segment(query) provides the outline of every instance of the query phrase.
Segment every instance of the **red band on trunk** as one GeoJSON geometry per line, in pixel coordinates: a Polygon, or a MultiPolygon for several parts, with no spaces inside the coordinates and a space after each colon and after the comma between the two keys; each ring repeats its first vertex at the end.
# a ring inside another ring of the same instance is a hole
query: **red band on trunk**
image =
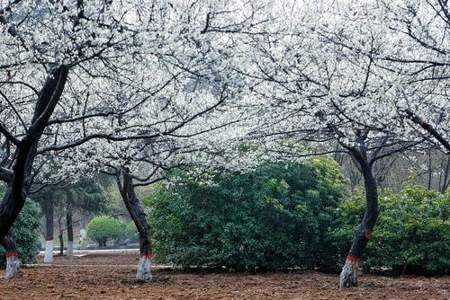
{"type": "Polygon", "coordinates": [[[347,256],[346,261],[347,261],[351,263],[355,263],[360,261],[361,259],[361,257],[355,256],[347,256]]]}
{"type": "Polygon", "coordinates": [[[17,255],[18,257],[17,252],[11,251],[10,252],[6,252],[5,255],[7,257],[11,257],[16,256],[17,258],[17,255]]]}
{"type": "Polygon", "coordinates": [[[152,253],[145,253],[141,256],[147,258],[152,258],[152,253]]]}

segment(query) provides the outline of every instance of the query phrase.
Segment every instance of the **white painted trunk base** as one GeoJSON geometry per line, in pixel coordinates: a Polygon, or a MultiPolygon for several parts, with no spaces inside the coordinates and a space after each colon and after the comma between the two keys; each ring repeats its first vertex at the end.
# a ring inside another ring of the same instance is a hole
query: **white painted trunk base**
{"type": "Polygon", "coordinates": [[[139,281],[144,282],[148,282],[152,280],[151,267],[151,262],[150,258],[146,256],[142,256],[140,259],[137,272],[136,279],[139,281]]]}
{"type": "Polygon", "coordinates": [[[7,263],[5,277],[6,279],[10,279],[16,276],[18,272],[20,266],[20,262],[17,256],[18,255],[10,255],[12,256],[7,256],[6,259],[7,263]]]}
{"type": "Polygon", "coordinates": [[[72,241],[68,241],[67,250],[67,256],[72,257],[73,257],[74,253],[74,242],[72,241]]]}
{"type": "Polygon", "coordinates": [[[50,264],[53,263],[53,258],[54,242],[53,240],[50,240],[46,241],[45,253],[44,258],[44,263],[50,264]]]}
{"type": "Polygon", "coordinates": [[[356,261],[352,261],[346,260],[345,265],[344,265],[340,274],[340,278],[339,287],[342,288],[350,288],[358,285],[358,267],[359,263],[356,261]]]}

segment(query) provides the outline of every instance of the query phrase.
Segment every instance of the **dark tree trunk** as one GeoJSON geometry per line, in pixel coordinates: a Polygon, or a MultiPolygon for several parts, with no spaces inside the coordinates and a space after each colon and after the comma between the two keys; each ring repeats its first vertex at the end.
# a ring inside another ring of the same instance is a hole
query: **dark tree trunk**
{"type": "Polygon", "coordinates": [[[61,216],[58,220],[59,232],[59,239],[60,247],[59,252],[60,256],[63,256],[64,254],[64,245],[63,232],[64,234],[62,222],[62,218],[61,216]]]}
{"type": "Polygon", "coordinates": [[[8,255],[17,255],[17,250],[15,242],[15,235],[13,229],[11,229],[7,236],[4,239],[2,245],[8,255]]]}
{"type": "Polygon", "coordinates": [[[145,216],[144,208],[143,207],[135,193],[135,190],[132,182],[132,178],[127,170],[122,170],[122,184],[120,180],[120,176],[117,177],[117,181],[122,198],[127,209],[139,233],[140,249],[141,258],[137,276],[138,281],[151,281],[150,264],[150,260],[152,256],[152,245],[150,237],[150,228],[145,216]]]}
{"type": "Polygon", "coordinates": [[[45,250],[44,263],[52,263],[53,261],[54,236],[54,207],[53,198],[48,198],[44,206],[46,222],[46,246],[45,250]]]}
{"type": "Polygon", "coordinates": [[[46,208],[46,214],[45,212],[46,220],[46,240],[48,240],[49,241],[54,239],[54,210],[53,201],[48,201],[46,208]]]}
{"type": "Polygon", "coordinates": [[[63,234],[61,231],[59,235],[59,240],[60,246],[59,255],[62,256],[64,255],[64,245],[63,234]]]}
{"type": "Polygon", "coordinates": [[[67,228],[68,245],[67,246],[67,254],[70,258],[71,257],[73,256],[74,246],[73,222],[72,208],[72,204],[71,193],[69,190],[69,196],[67,206],[66,218],[67,228]]]}
{"type": "Polygon", "coordinates": [[[366,210],[361,222],[356,228],[353,241],[344,266],[340,276],[340,288],[347,288],[358,285],[357,271],[358,265],[362,258],[363,254],[368,242],[372,236],[372,232],[377,220],[379,212],[378,209],[378,193],[376,180],[373,174],[372,165],[368,161],[365,152],[352,148],[351,153],[354,157],[360,168],[363,176],[366,198],[366,210]]]}
{"type": "Polygon", "coordinates": [[[2,245],[5,249],[6,253],[9,255],[13,255],[18,252],[17,251],[17,250],[15,242],[15,235],[13,230],[10,230],[9,234],[4,238],[2,245]]]}
{"type": "Polygon", "coordinates": [[[27,193],[32,182],[30,182],[33,162],[36,155],[38,142],[61,95],[67,80],[68,68],[63,66],[54,69],[48,77],[39,95],[32,120],[32,124],[24,138],[20,142],[17,148],[15,161],[12,168],[13,172],[12,178],[8,185],[6,192],[0,205],[0,241],[2,241],[9,231],[24,205],[27,193]]]}

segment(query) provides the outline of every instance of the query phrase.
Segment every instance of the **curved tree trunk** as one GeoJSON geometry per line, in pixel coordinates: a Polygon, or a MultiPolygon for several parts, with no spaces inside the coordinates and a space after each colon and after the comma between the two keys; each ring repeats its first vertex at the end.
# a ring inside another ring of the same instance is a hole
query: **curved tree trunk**
{"type": "Polygon", "coordinates": [[[45,250],[44,263],[50,264],[53,263],[54,238],[54,207],[53,198],[48,198],[45,204],[46,229],[46,235],[45,237],[46,241],[45,250]]]}
{"type": "Polygon", "coordinates": [[[20,260],[19,262],[18,257],[15,241],[15,235],[13,229],[11,229],[7,236],[3,239],[2,246],[5,248],[6,252],[5,257],[6,255],[6,267],[5,278],[8,279],[12,278],[16,276],[18,272],[20,264],[20,260]]]}
{"type": "Polygon", "coordinates": [[[56,105],[60,98],[67,80],[69,69],[65,66],[61,66],[52,70],[47,79],[39,95],[33,116],[32,123],[23,139],[17,142],[17,148],[15,161],[12,170],[12,177],[9,183],[5,194],[0,205],[0,241],[2,241],[8,233],[17,217],[24,206],[25,200],[31,184],[31,179],[32,167],[37,151],[37,147],[39,140],[42,135],[50,117],[52,114],[56,105]]]}
{"type": "Polygon", "coordinates": [[[142,205],[136,195],[135,192],[131,176],[124,170],[122,175],[123,183],[120,182],[120,177],[117,177],[117,181],[122,198],[137,228],[139,235],[141,257],[139,263],[136,278],[138,281],[149,282],[152,278],[151,269],[152,247],[149,225],[145,217],[145,213],[142,205]]]}
{"type": "Polygon", "coordinates": [[[372,166],[367,161],[365,154],[358,151],[359,150],[352,149],[352,154],[359,165],[363,176],[366,196],[366,210],[361,222],[356,228],[352,245],[347,257],[345,264],[340,275],[340,282],[339,284],[341,288],[348,288],[358,285],[358,280],[357,269],[368,242],[372,236],[372,232],[378,217],[378,193],[376,181],[373,175],[372,166]]]}
{"type": "MultiPolygon", "coordinates": [[[[8,183],[6,192],[0,205],[0,240],[3,244],[8,243],[6,236],[11,229],[14,222],[17,218],[25,203],[26,198],[31,185],[31,178],[33,163],[37,153],[38,143],[62,93],[68,76],[69,69],[65,66],[60,66],[53,69],[47,78],[45,83],[39,94],[31,122],[31,124],[25,136],[19,141],[14,141],[17,147],[15,159],[12,169],[12,178],[8,183]]],[[[11,271],[18,267],[17,253],[9,252],[8,260],[13,267],[11,271]]],[[[7,268],[7,277],[9,277],[8,272],[7,268]]]]}

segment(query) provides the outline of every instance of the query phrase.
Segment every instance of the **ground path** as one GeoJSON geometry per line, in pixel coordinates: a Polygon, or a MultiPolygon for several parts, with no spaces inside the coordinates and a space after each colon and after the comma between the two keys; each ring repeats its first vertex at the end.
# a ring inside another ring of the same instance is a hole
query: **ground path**
{"type": "Polygon", "coordinates": [[[23,269],[18,278],[9,281],[0,278],[0,299],[157,299],[409,299],[450,299],[450,277],[431,278],[419,277],[403,277],[395,278],[365,275],[361,275],[361,287],[347,291],[342,291],[337,288],[337,276],[312,272],[302,273],[288,273],[258,275],[215,273],[190,273],[162,268],[154,272],[154,282],[146,284],[139,284],[134,281],[136,258],[134,253],[104,253],[100,254],[91,254],[72,259],[57,257],[54,266],[37,266],[23,269]]]}

